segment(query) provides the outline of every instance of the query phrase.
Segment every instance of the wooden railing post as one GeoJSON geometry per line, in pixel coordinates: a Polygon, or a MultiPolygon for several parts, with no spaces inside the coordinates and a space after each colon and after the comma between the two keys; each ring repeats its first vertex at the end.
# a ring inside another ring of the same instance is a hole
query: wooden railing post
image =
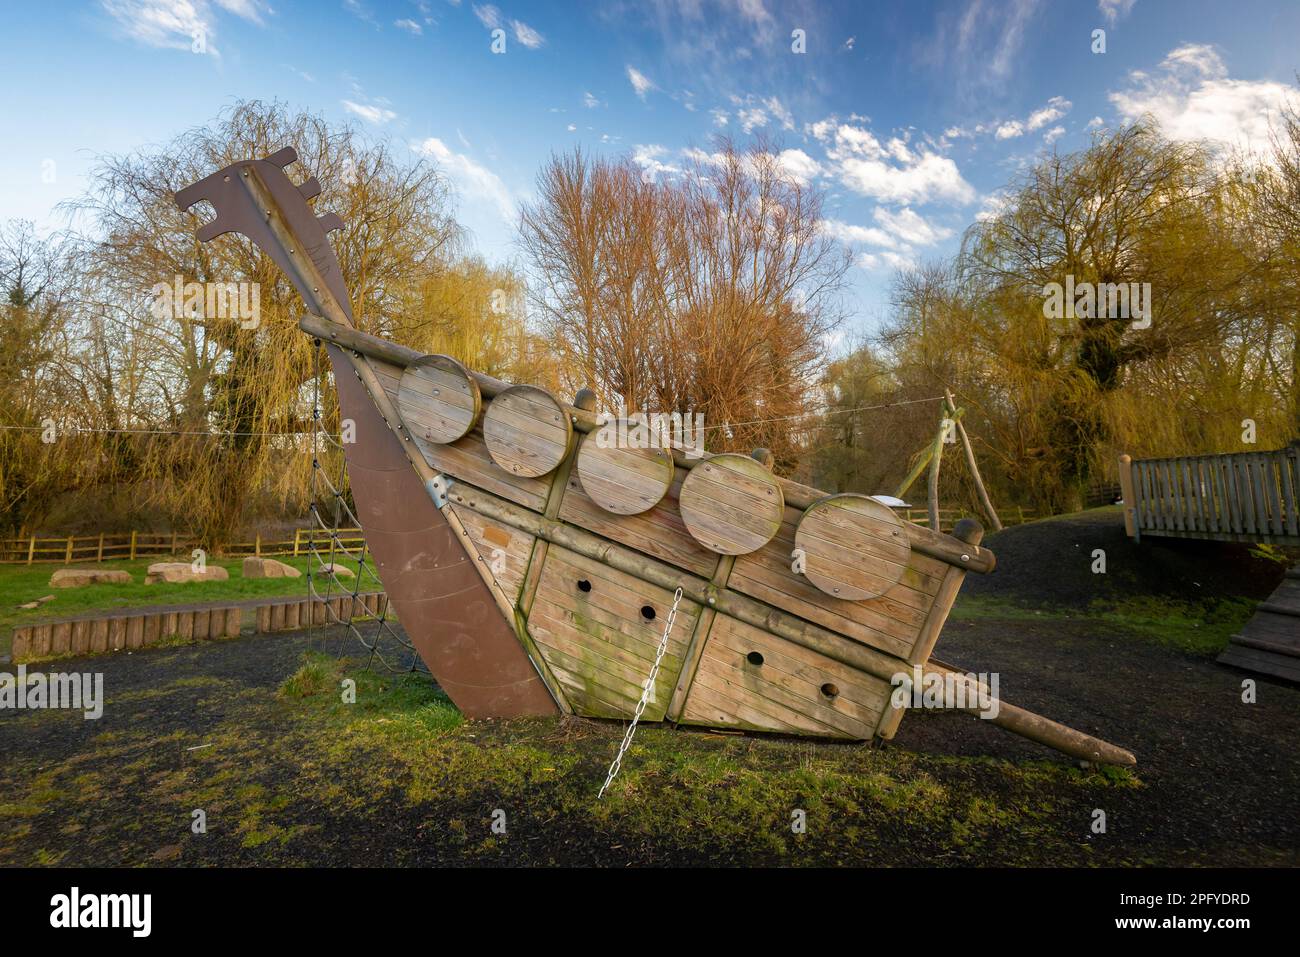
{"type": "Polygon", "coordinates": [[[1124,454],[1119,457],[1119,476],[1123,506],[1123,512],[1126,534],[1129,538],[1136,538],[1138,533],[1135,517],[1137,504],[1132,476],[1132,459],[1128,454],[1124,454]]]}
{"type": "Polygon", "coordinates": [[[98,541],[96,561],[98,563],[102,562],[103,558],[104,534],[101,532],[98,537],[98,541]]]}
{"type": "Polygon", "coordinates": [[[261,554],[261,538],[260,531],[255,534],[255,541],[254,545],[255,549],[254,555],[259,558],[261,554]]]}
{"type": "Polygon", "coordinates": [[[300,528],[296,528],[295,531],[293,549],[293,557],[299,557],[301,530],[300,528]]]}
{"type": "Polygon", "coordinates": [[[35,550],[36,536],[34,534],[30,537],[27,561],[27,565],[32,565],[34,553],[35,550]]]}
{"type": "Polygon", "coordinates": [[[130,540],[129,558],[132,562],[136,559],[137,541],[137,531],[132,529],[130,540]]]}
{"type": "Polygon", "coordinates": [[[65,554],[65,565],[70,564],[72,559],[73,549],[73,543],[74,541],[73,536],[69,535],[67,539],[65,554]]]}

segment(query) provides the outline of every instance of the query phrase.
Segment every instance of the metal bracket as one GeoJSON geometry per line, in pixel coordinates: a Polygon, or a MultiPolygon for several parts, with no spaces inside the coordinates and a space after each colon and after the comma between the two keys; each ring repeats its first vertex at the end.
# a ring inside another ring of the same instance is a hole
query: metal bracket
{"type": "Polygon", "coordinates": [[[448,498],[451,487],[454,483],[452,479],[444,474],[439,474],[425,481],[426,489],[436,507],[441,511],[448,503],[448,498]]]}

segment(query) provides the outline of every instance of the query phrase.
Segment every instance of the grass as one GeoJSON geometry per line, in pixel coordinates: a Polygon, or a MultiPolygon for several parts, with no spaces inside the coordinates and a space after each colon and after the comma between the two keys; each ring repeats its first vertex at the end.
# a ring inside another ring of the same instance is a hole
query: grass
{"type": "Polygon", "coordinates": [[[471,860],[506,860],[509,842],[486,827],[490,811],[500,807],[512,816],[531,806],[575,829],[617,833],[630,844],[652,845],[664,855],[735,854],[776,863],[834,863],[850,857],[895,852],[886,836],[900,829],[940,833],[956,859],[975,852],[995,835],[1048,833],[1052,805],[1027,799],[1044,785],[1066,791],[1139,786],[1132,772],[1116,769],[1083,770],[1039,761],[1022,766],[981,758],[923,758],[901,750],[682,731],[652,726],[640,728],[619,775],[602,802],[594,799],[622,731],[621,725],[559,719],[466,723],[450,701],[428,681],[357,670],[355,664],[308,652],[301,667],[280,686],[279,696],[316,729],[330,757],[325,766],[367,762],[385,770],[369,777],[386,801],[418,807],[437,802],[476,810],[451,819],[446,836],[471,860]],[[989,787],[970,790],[950,786],[951,775],[984,777],[989,787]],[[346,681],[355,681],[355,704],[344,703],[346,681]],[[792,829],[798,811],[808,826],[803,834],[792,829]]]}
{"type": "Polygon", "coordinates": [[[1112,628],[1122,628],[1136,635],[1185,652],[1209,656],[1217,655],[1226,647],[1231,636],[1239,632],[1254,613],[1257,602],[1243,598],[1201,603],[1164,599],[1148,596],[1128,599],[1111,604],[1096,603],[1086,610],[1069,610],[1020,604],[990,597],[959,594],[950,616],[950,620],[970,620],[989,619],[1041,621],[1082,619],[1102,623],[1112,628]]]}
{"type": "MultiPolygon", "coordinates": [[[[173,559],[156,557],[142,560],[64,565],[58,564],[0,565],[0,655],[8,654],[14,626],[94,611],[113,611],[127,608],[215,601],[232,601],[306,594],[306,578],[248,579],[242,577],[242,557],[233,559],[210,558],[208,563],[226,568],[230,576],[226,581],[144,585],[148,565],[165,561],[189,561],[189,556],[178,556],[173,559]],[[107,570],[124,570],[132,575],[131,583],[123,585],[93,585],[77,588],[53,588],[48,584],[54,572],[65,567],[91,567],[107,570]],[[17,606],[51,594],[56,597],[33,610],[20,610],[17,606]]],[[[276,559],[306,572],[310,557],[283,556],[276,559]]],[[[380,586],[367,574],[362,582],[365,590],[375,590],[380,586]]],[[[373,562],[367,565],[373,571],[373,562]]]]}

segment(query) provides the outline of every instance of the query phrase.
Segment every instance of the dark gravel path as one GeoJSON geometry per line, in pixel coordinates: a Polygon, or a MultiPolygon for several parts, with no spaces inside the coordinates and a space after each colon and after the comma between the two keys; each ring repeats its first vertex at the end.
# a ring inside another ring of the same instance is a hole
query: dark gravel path
{"type": "MultiPolygon", "coordinates": [[[[1241,675],[1202,659],[1118,634],[1102,634],[1085,622],[952,622],[940,647],[946,659],[974,671],[998,670],[1006,699],[1131,748],[1138,754],[1140,787],[1099,790],[1094,800],[1108,815],[1108,833],[1097,840],[1095,863],[1300,864],[1300,690],[1260,680],[1258,704],[1240,703],[1241,675]]],[[[59,663],[59,670],[101,670],[111,705],[99,722],[66,713],[0,713],[0,747],[7,776],[17,771],[19,784],[30,785],[47,773],[60,795],[34,814],[10,818],[23,830],[18,841],[0,842],[0,864],[32,863],[32,848],[52,849],[50,860],[68,864],[206,863],[251,864],[285,860],[278,845],[247,846],[218,828],[206,837],[196,860],[186,821],[171,809],[133,797],[135,786],[156,795],[197,769],[189,747],[227,747],[219,733],[234,721],[246,748],[265,742],[270,767],[259,769],[256,781],[276,780],[291,791],[300,766],[321,760],[302,728],[287,720],[272,692],[319,640],[299,634],[255,637],[59,663]],[[83,782],[81,792],[67,793],[68,781],[83,782]],[[119,789],[105,792],[105,776],[119,789]]],[[[309,803],[279,809],[278,826],[311,830],[291,860],[315,864],[454,863],[458,860],[429,835],[451,818],[481,816],[483,800],[448,797],[445,803],[410,805],[397,792],[366,807],[309,803]]],[[[986,764],[953,764],[949,756],[1057,762],[1060,756],[981,721],[954,714],[912,713],[891,748],[920,753],[943,784],[1000,799],[1001,782],[986,764]]],[[[548,791],[540,788],[529,811],[540,823],[525,860],[619,863],[622,844],[606,835],[575,830],[547,813],[548,791]]],[[[1087,815],[1093,795],[1062,794],[1045,785],[1041,797],[1061,803],[1070,818],[1087,815]]],[[[365,755],[348,755],[345,769],[380,786],[391,769],[365,766],[365,755]]],[[[602,755],[618,735],[618,726],[601,725],[588,742],[602,755]]],[[[912,847],[917,862],[951,852],[936,833],[937,848],[912,847]]],[[[1006,834],[1012,861],[1034,854],[1006,834]]],[[[647,849],[640,859],[668,863],[663,850],[647,849]]],[[[258,787],[236,773],[232,787],[258,787]]],[[[482,727],[487,748],[494,732],[491,724],[482,727]]],[[[710,860],[706,847],[689,859],[710,860]]]]}

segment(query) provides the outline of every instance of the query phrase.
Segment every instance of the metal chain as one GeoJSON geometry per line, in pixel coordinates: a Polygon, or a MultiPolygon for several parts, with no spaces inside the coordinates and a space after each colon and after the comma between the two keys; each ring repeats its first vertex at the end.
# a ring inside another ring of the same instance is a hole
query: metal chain
{"type": "Polygon", "coordinates": [[[618,751],[610,767],[605,781],[598,795],[598,800],[602,799],[605,792],[621,768],[621,762],[630,745],[638,723],[644,711],[655,683],[662,659],[666,651],[669,637],[683,592],[680,586],[675,591],[673,603],[666,620],[664,630],[656,654],[655,660],[644,685],[641,697],[618,751]]]}

